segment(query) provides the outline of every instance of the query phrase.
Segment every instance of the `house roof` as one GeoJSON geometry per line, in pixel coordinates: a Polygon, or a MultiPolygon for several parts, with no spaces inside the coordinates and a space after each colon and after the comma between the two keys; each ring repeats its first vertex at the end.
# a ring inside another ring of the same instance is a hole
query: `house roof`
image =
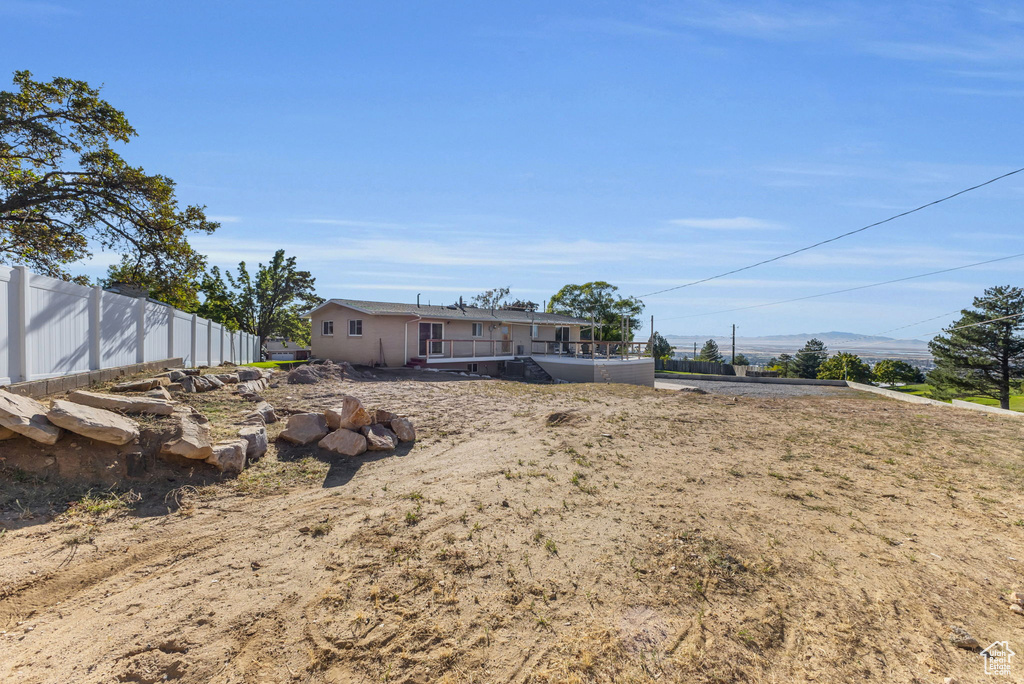
{"type": "Polygon", "coordinates": [[[330,304],[343,306],[372,315],[400,315],[405,316],[414,315],[426,318],[460,319],[474,321],[497,321],[510,323],[567,324],[589,325],[589,320],[558,314],[502,309],[486,309],[466,306],[462,308],[455,306],[424,305],[344,299],[330,299],[302,316],[308,319],[317,311],[330,304]]]}

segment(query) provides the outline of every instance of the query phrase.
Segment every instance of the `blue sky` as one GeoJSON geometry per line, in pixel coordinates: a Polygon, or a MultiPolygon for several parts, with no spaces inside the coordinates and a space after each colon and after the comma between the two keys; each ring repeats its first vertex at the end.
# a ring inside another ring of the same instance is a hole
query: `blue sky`
{"type": "MultiPolygon", "coordinates": [[[[1024,103],[1024,10],[1012,3],[552,2],[44,2],[0,0],[0,46],[6,73],[28,68],[40,80],[60,75],[104,85],[103,96],[125,112],[140,135],[122,151],[130,162],[175,179],[182,202],[203,204],[224,225],[214,236],[192,240],[217,266],[266,260],[281,247],[315,275],[321,296],[444,303],[499,285],[540,303],[565,284],[607,279],[625,294],[639,295],[726,271],[853,229],[1023,166],[1021,108],[1024,103]]],[[[844,295],[726,314],[707,313],[876,282],[1023,252],[1024,179],[1024,173],[929,210],[809,252],[727,278],[644,299],[662,333],[725,334],[733,322],[742,336],[838,330],[875,333],[959,309],[991,284],[1022,284],[1022,259],[844,295]]],[[[939,329],[952,315],[893,335],[907,338],[939,329]]],[[[100,276],[114,257],[98,254],[82,271],[100,276]]]]}

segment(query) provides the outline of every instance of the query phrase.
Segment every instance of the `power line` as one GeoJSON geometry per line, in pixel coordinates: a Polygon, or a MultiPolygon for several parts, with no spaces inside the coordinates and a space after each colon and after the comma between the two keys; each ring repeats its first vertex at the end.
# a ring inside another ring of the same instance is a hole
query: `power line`
{"type": "Polygon", "coordinates": [[[731,275],[782,259],[821,246],[884,224],[952,199],[956,197],[1024,171],[1024,167],[1022,167],[960,191],[882,220],[780,255],[754,263],[750,265],[684,284],[641,295],[639,297],[648,297],[688,287],[731,275]]]}
{"type": "MultiPolygon", "coordinates": [[[[1024,312],[1016,314],[1013,314],[983,321],[946,328],[941,330],[924,333],[919,333],[919,335],[936,335],[956,330],[984,325],[990,323],[1024,316],[1024,312]]],[[[899,338],[892,340],[879,341],[878,344],[886,343],[894,341],[909,341],[917,338],[899,338]]]]}
{"type": "Polygon", "coordinates": [[[713,315],[732,312],[772,306],[860,290],[941,274],[1011,259],[1022,257],[1024,252],[1012,255],[974,263],[891,280],[805,296],[783,300],[711,312],[693,314],[661,319],[663,321],[713,315]]]}

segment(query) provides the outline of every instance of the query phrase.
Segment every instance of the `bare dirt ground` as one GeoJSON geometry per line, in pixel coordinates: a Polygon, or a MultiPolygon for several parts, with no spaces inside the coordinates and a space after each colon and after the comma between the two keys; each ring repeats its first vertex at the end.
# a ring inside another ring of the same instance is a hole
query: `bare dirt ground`
{"type": "MultiPolygon", "coordinates": [[[[333,383],[267,390],[267,399],[284,411],[328,407],[341,392],[413,418],[421,439],[396,454],[330,458],[313,448],[281,447],[237,479],[118,498],[89,498],[52,517],[19,499],[20,515],[6,517],[0,543],[0,682],[52,682],[707,682],[899,682],[986,681],[981,656],[949,644],[950,625],[961,625],[986,646],[997,639],[1024,646],[1024,618],[1009,611],[1002,595],[1024,588],[1021,423],[981,414],[893,402],[873,395],[751,399],[607,385],[532,386],[500,382],[431,379],[333,383]]],[[[189,399],[217,422],[244,410],[222,390],[189,399]]],[[[28,488],[8,472],[0,486],[28,488]]]]}

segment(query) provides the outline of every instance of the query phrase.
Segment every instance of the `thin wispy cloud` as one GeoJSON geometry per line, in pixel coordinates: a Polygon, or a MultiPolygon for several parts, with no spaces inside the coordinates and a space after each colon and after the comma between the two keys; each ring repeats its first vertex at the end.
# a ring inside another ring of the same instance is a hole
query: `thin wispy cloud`
{"type": "Polygon", "coordinates": [[[731,218],[691,218],[673,219],[667,222],[673,225],[683,227],[719,231],[744,230],[777,230],[785,227],[775,222],[749,217],[739,216],[731,218]]]}
{"type": "Polygon", "coordinates": [[[213,221],[224,224],[228,224],[239,223],[242,219],[241,217],[232,215],[208,215],[207,218],[211,221],[213,221]]]}

